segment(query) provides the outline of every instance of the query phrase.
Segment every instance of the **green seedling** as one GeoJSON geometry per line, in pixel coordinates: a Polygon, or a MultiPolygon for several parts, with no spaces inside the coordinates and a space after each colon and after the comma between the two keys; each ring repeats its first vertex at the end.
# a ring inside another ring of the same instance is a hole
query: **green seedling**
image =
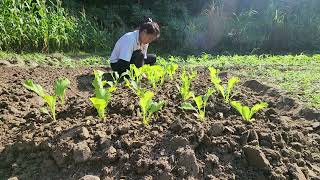
{"type": "Polygon", "coordinates": [[[115,82],[108,81],[104,80],[103,79],[104,72],[103,72],[99,70],[94,70],[94,75],[95,77],[92,83],[93,87],[94,87],[95,97],[91,98],[90,99],[94,107],[97,111],[99,116],[99,118],[103,120],[105,117],[105,110],[110,101],[111,101],[112,95],[111,93],[115,91],[116,89],[117,80],[119,79],[119,75],[115,74],[114,80],[115,82]],[[107,83],[110,87],[106,89],[104,87],[107,83]]]}
{"type": "Polygon", "coordinates": [[[57,96],[44,95],[46,96],[43,97],[45,101],[48,105],[53,119],[55,122],[56,118],[56,104],[57,96]]]}
{"type": "Polygon", "coordinates": [[[232,108],[233,107],[241,114],[244,121],[251,122],[253,121],[252,116],[257,112],[262,109],[267,107],[269,105],[265,102],[262,102],[258,104],[255,104],[251,109],[247,106],[241,104],[241,103],[236,101],[232,101],[231,104],[232,108]]]}
{"type": "Polygon", "coordinates": [[[184,102],[181,106],[182,109],[188,110],[192,110],[196,111],[198,119],[201,121],[204,121],[205,119],[205,115],[207,102],[209,98],[214,92],[214,90],[210,88],[205,95],[201,96],[196,96],[193,94],[192,96],[194,101],[196,105],[196,107],[194,107],[191,103],[187,102],[184,102]]]}
{"type": "Polygon", "coordinates": [[[165,78],[166,73],[164,68],[162,66],[156,65],[152,66],[148,65],[143,65],[145,66],[141,67],[141,71],[146,74],[148,80],[152,87],[155,89],[157,88],[157,84],[163,85],[165,78]]]}
{"type": "Polygon", "coordinates": [[[108,81],[107,83],[109,86],[108,90],[109,92],[113,92],[117,90],[117,88],[119,81],[121,77],[119,76],[118,72],[114,72],[112,73],[111,74],[111,75],[113,79],[113,81],[108,81]]]}
{"type": "Polygon", "coordinates": [[[143,76],[143,71],[139,68],[137,68],[134,64],[130,64],[130,69],[125,72],[125,75],[126,73],[129,77],[131,81],[132,80],[136,82],[138,84],[140,84],[141,81],[143,76]]]}
{"type": "Polygon", "coordinates": [[[95,109],[97,110],[99,118],[103,120],[105,117],[105,108],[106,108],[108,103],[105,99],[101,99],[93,97],[94,98],[90,98],[90,100],[92,103],[95,109]]]}
{"type": "Polygon", "coordinates": [[[151,120],[152,114],[162,109],[163,105],[164,105],[164,101],[154,102],[152,99],[154,95],[154,93],[150,91],[146,91],[140,98],[139,105],[140,105],[143,116],[143,123],[145,126],[149,124],[151,120]]]}
{"type": "Polygon", "coordinates": [[[240,79],[237,77],[231,77],[228,81],[228,83],[226,87],[223,85],[221,85],[221,80],[218,76],[219,71],[212,67],[209,67],[210,75],[212,84],[213,84],[215,88],[223,97],[226,103],[229,103],[232,96],[233,89],[236,83],[240,82],[240,79]]]}
{"type": "Polygon", "coordinates": [[[191,84],[191,80],[196,77],[197,73],[196,71],[192,71],[191,75],[187,73],[185,69],[183,69],[181,76],[181,81],[182,83],[180,87],[178,85],[177,87],[184,102],[185,102],[193,96],[193,94],[190,90],[191,84]]]}
{"type": "Polygon", "coordinates": [[[32,80],[25,80],[23,84],[23,86],[29,90],[33,91],[34,92],[40,96],[40,97],[44,97],[47,93],[46,92],[42,87],[41,85],[35,84],[34,84],[32,80]]]}
{"type": "Polygon", "coordinates": [[[130,70],[128,70],[124,73],[123,74],[124,76],[127,75],[129,76],[129,79],[128,79],[125,77],[124,78],[125,82],[125,86],[129,87],[138,97],[141,97],[143,93],[144,94],[145,91],[146,90],[141,87],[141,80],[143,76],[143,70],[138,68],[133,64],[130,65],[130,70]]]}
{"type": "Polygon", "coordinates": [[[176,72],[178,68],[178,64],[174,63],[169,63],[166,67],[166,69],[165,67],[168,77],[169,75],[170,80],[173,80],[173,77],[176,72]]]}
{"type": "Polygon", "coordinates": [[[43,99],[47,104],[50,110],[52,118],[55,122],[56,118],[56,104],[57,98],[60,98],[62,102],[61,104],[64,104],[64,100],[65,92],[66,88],[69,86],[70,82],[67,78],[59,78],[55,83],[55,94],[51,96],[52,95],[47,94],[45,90],[40,86],[42,85],[34,84],[32,80],[26,80],[23,82],[23,86],[29,90],[33,91],[41,97],[43,98],[43,99]]]}
{"type": "Polygon", "coordinates": [[[66,88],[70,85],[70,81],[66,78],[59,78],[55,83],[55,95],[59,98],[61,99],[61,104],[64,105],[65,100],[64,96],[65,98],[65,92],[66,88]]]}

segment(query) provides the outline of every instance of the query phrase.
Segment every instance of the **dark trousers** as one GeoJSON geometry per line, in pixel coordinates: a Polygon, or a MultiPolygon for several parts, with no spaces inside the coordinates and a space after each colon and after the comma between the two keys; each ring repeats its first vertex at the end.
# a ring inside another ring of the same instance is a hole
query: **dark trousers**
{"type": "Polygon", "coordinates": [[[135,66],[139,68],[143,66],[144,64],[148,64],[151,65],[155,64],[156,60],[156,55],[152,54],[147,54],[147,59],[144,58],[144,55],[141,50],[137,50],[133,52],[130,62],[120,59],[115,63],[110,63],[111,67],[113,71],[117,71],[119,74],[120,75],[124,72],[125,72],[130,69],[130,64],[134,64],[135,66]]]}

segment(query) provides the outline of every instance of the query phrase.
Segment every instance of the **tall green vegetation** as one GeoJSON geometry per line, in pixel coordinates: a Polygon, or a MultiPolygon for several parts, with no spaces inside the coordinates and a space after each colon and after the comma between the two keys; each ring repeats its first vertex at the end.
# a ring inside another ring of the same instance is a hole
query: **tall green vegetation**
{"type": "Polygon", "coordinates": [[[87,1],[65,0],[61,4],[61,0],[18,0],[0,0],[0,50],[29,51],[41,51],[45,52],[60,51],[99,51],[105,53],[110,52],[115,42],[123,32],[134,30],[146,16],[158,21],[161,27],[161,38],[150,47],[172,54],[176,52],[183,53],[194,53],[206,51],[212,53],[220,52],[249,53],[269,53],[315,51],[319,50],[320,44],[320,0],[273,0],[257,1],[239,0],[235,1],[225,0],[177,0],[173,1],[167,0],[160,0],[148,1],[144,0],[136,1],[129,0],[113,1],[109,0],[101,1],[97,0],[87,1]]]}
{"type": "Polygon", "coordinates": [[[0,50],[11,50],[19,52],[24,51],[39,51],[44,52],[63,51],[86,50],[85,51],[106,49],[106,42],[108,42],[108,34],[98,30],[98,26],[93,22],[89,21],[84,14],[77,18],[70,16],[62,6],[61,0],[57,0],[51,3],[51,1],[41,0],[27,0],[23,1],[11,0],[2,0],[0,3],[0,50]]]}

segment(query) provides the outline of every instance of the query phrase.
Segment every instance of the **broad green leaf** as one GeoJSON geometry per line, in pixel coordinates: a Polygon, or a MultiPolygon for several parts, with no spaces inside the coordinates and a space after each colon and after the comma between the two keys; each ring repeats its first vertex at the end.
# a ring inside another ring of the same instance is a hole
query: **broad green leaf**
{"type": "Polygon", "coordinates": [[[56,96],[45,95],[44,97],[43,97],[45,101],[48,105],[51,112],[52,117],[55,122],[56,118],[55,108],[56,104],[56,96]]]}
{"type": "Polygon", "coordinates": [[[147,113],[150,106],[151,106],[153,95],[154,97],[154,93],[150,92],[152,91],[147,91],[147,93],[146,91],[140,99],[140,102],[139,103],[143,113],[145,114],[147,113]]]}
{"type": "Polygon", "coordinates": [[[198,108],[198,110],[202,110],[201,109],[203,105],[203,101],[202,96],[196,96],[198,97],[193,97],[194,100],[198,108]]]}
{"type": "Polygon", "coordinates": [[[228,81],[227,90],[225,100],[228,102],[230,98],[230,96],[234,87],[234,85],[240,81],[241,80],[237,77],[231,77],[228,81]]]}
{"type": "Polygon", "coordinates": [[[90,100],[92,103],[94,107],[97,111],[100,118],[100,119],[104,119],[105,117],[105,108],[107,107],[107,103],[104,99],[94,98],[90,98],[90,100]]]}
{"type": "Polygon", "coordinates": [[[167,65],[166,70],[171,80],[173,80],[173,76],[178,68],[178,64],[173,63],[169,63],[171,64],[167,65]]]}
{"type": "Polygon", "coordinates": [[[100,99],[104,99],[105,96],[107,92],[107,90],[103,88],[98,88],[100,89],[96,89],[95,92],[95,96],[100,99]]]}
{"type": "Polygon", "coordinates": [[[269,105],[265,102],[262,102],[258,104],[255,104],[252,108],[250,113],[251,117],[258,111],[262,109],[267,107],[269,105]]]}
{"type": "Polygon", "coordinates": [[[225,89],[222,85],[218,84],[217,83],[217,87],[216,85],[217,89],[223,97],[224,99],[226,97],[225,93],[225,89]]]}
{"type": "Polygon", "coordinates": [[[94,77],[95,77],[92,83],[92,85],[93,85],[95,89],[99,89],[104,87],[105,86],[107,82],[102,80],[103,78],[103,76],[104,72],[99,70],[94,70],[94,77]]]}
{"type": "Polygon", "coordinates": [[[210,73],[211,81],[213,79],[217,79],[218,71],[218,70],[212,67],[207,68],[209,69],[210,73]]]}
{"type": "Polygon", "coordinates": [[[195,107],[191,105],[193,104],[186,102],[184,102],[183,104],[182,102],[181,108],[187,110],[192,110],[197,111],[195,107]]]}
{"type": "Polygon", "coordinates": [[[59,78],[55,83],[55,95],[61,99],[62,105],[64,105],[64,101],[65,93],[66,88],[70,85],[70,81],[66,78],[59,78]]]}
{"type": "Polygon", "coordinates": [[[206,91],[208,92],[204,95],[203,101],[206,103],[211,95],[214,93],[214,89],[210,88],[206,91]]]}
{"type": "Polygon", "coordinates": [[[159,101],[161,102],[154,102],[152,103],[149,111],[151,112],[148,112],[152,114],[162,109],[163,105],[164,105],[164,101],[159,101]]]}
{"type": "Polygon", "coordinates": [[[23,86],[27,88],[27,89],[32,91],[39,95],[40,97],[44,97],[46,94],[45,90],[39,85],[38,84],[34,84],[32,80],[25,80],[23,84],[23,86]]]}
{"type": "Polygon", "coordinates": [[[242,104],[241,103],[236,101],[232,101],[231,104],[232,108],[233,106],[242,116],[242,104]]]}
{"type": "Polygon", "coordinates": [[[243,116],[245,120],[250,121],[251,118],[250,109],[248,106],[243,106],[242,109],[242,116],[243,116]]]}

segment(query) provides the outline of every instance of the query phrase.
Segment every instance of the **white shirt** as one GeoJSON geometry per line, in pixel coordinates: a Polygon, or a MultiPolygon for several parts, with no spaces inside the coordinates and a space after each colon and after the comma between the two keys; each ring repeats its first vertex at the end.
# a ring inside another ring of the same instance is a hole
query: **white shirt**
{"type": "Polygon", "coordinates": [[[142,50],[142,54],[143,53],[146,60],[147,56],[147,52],[148,46],[150,44],[140,44],[139,39],[139,31],[137,30],[135,31],[126,33],[117,41],[110,57],[110,63],[115,63],[120,59],[130,62],[132,54],[135,50],[142,50]]]}

